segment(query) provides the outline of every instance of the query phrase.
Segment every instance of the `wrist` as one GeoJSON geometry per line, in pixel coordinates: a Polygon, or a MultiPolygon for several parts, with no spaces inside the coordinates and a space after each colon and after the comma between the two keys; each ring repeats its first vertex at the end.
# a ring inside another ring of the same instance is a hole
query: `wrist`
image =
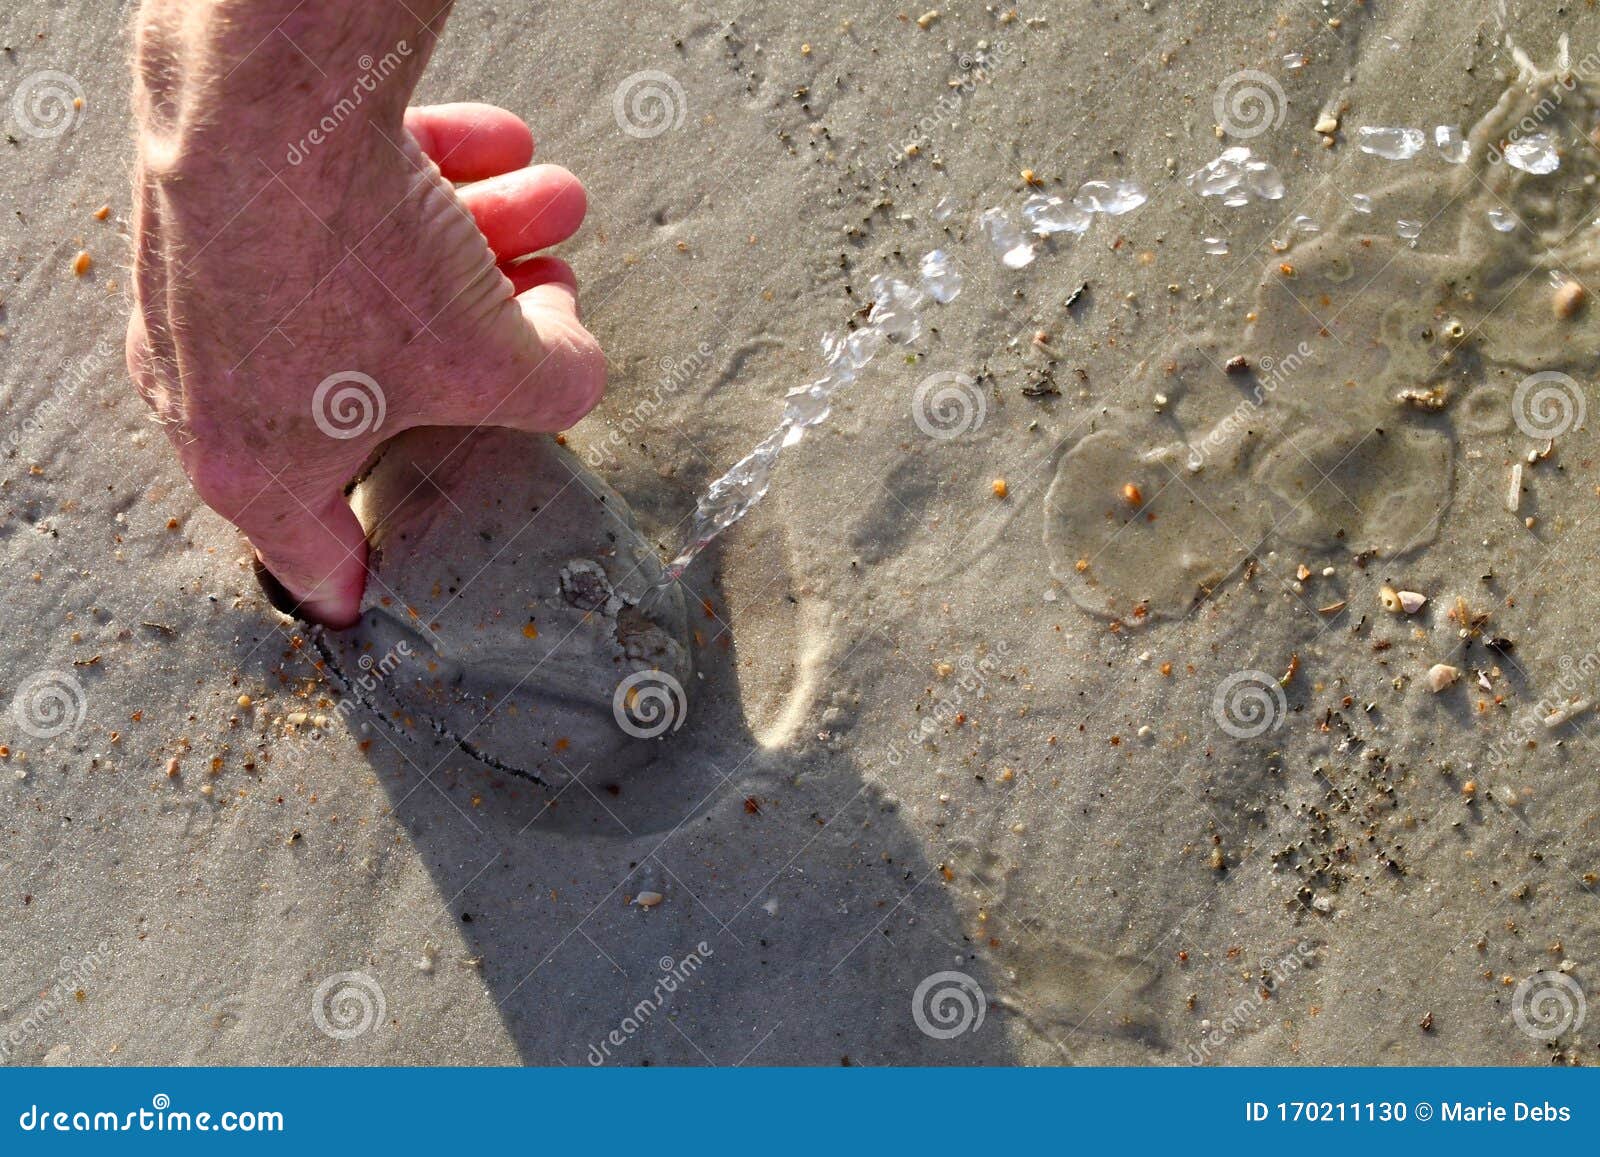
{"type": "Polygon", "coordinates": [[[272,171],[300,166],[315,155],[321,165],[337,165],[337,154],[355,151],[351,142],[372,135],[371,125],[394,141],[400,138],[407,99],[422,71],[448,3],[432,0],[411,5],[434,16],[426,21],[392,0],[345,0],[338,15],[287,0],[145,0],[136,22],[134,109],[141,160],[152,170],[216,172],[215,160],[235,171],[258,159],[272,171]]]}

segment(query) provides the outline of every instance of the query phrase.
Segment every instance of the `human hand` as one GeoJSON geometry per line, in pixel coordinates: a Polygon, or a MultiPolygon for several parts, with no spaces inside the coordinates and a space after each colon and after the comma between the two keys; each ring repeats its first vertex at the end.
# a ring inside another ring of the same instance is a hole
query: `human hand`
{"type": "MultiPolygon", "coordinates": [[[[339,628],[356,620],[366,577],[366,538],[345,497],[345,487],[383,441],[409,427],[499,425],[540,432],[568,428],[597,403],[605,381],[604,355],[577,315],[575,278],[565,262],[536,253],[573,235],[586,212],[585,190],[572,174],[554,165],[527,166],[534,148],[530,130],[510,112],[482,104],[405,109],[432,38],[424,25],[399,71],[314,147],[297,140],[347,80],[305,97],[258,46],[205,86],[194,78],[232,60],[217,40],[243,35],[159,19],[163,4],[147,4],[138,47],[140,155],[134,178],[134,306],[126,345],[131,375],[170,438],[201,499],[247,534],[261,561],[306,616],[339,628]],[[195,109],[198,99],[232,104],[232,112],[195,109]]],[[[323,30],[309,26],[293,38],[299,47],[323,30]]]]}

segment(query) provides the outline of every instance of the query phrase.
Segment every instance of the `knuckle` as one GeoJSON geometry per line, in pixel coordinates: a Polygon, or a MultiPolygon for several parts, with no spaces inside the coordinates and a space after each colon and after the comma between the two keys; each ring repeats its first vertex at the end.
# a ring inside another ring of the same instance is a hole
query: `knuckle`
{"type": "Polygon", "coordinates": [[[607,383],[608,371],[606,358],[597,340],[586,330],[579,328],[572,338],[569,347],[566,399],[572,411],[568,424],[574,423],[592,410],[601,400],[607,383]]]}
{"type": "Polygon", "coordinates": [[[124,346],[125,359],[128,373],[137,391],[148,404],[155,405],[161,393],[160,387],[154,368],[151,346],[143,323],[137,317],[129,323],[124,346]]]}
{"type": "Polygon", "coordinates": [[[138,395],[156,414],[159,420],[165,423],[175,423],[179,417],[178,392],[169,373],[165,370],[143,319],[136,314],[130,321],[125,338],[124,353],[128,375],[138,395]]]}
{"type": "Polygon", "coordinates": [[[194,490],[204,503],[230,521],[238,523],[239,512],[250,502],[249,483],[241,477],[237,469],[220,460],[206,459],[201,461],[187,464],[186,470],[194,490]]]}

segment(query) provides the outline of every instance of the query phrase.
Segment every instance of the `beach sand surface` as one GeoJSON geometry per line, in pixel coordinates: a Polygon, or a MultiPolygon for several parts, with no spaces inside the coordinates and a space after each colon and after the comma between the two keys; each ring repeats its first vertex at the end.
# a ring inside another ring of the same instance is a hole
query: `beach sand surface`
{"type": "MultiPolygon", "coordinates": [[[[1548,71],[1566,33],[1574,72],[1600,37],[1592,7],[1544,3],[1052,2],[843,9],[820,3],[534,5],[461,0],[417,99],[494,101],[516,111],[590,190],[590,219],[565,247],[612,370],[607,399],[567,440],[630,505],[653,546],[674,549],[700,492],[778,421],[786,391],[819,375],[821,335],[860,320],[873,274],[913,277],[921,254],[942,247],[964,277],[957,300],[923,307],[924,337],[883,351],[821,426],[781,458],[768,499],[684,575],[693,662],[687,719],[643,769],[588,765],[551,787],[490,767],[426,727],[352,708],[314,633],[265,605],[236,532],[197,501],[125,376],[129,5],[67,0],[0,11],[0,260],[3,558],[0,744],[0,1059],[17,1064],[1537,1064],[1594,1058],[1578,1009],[1600,973],[1594,687],[1600,659],[1592,578],[1600,525],[1593,425],[1571,420],[1547,443],[1517,420],[1528,374],[1565,374],[1592,405],[1593,308],[1556,318],[1552,278],[1599,287],[1592,103],[1546,71],[1531,94],[1511,43],[1548,71]],[[976,216],[1097,179],[1137,181],[1148,203],[1045,242],[1025,269],[1003,267],[976,216]],[[1183,181],[1232,145],[1278,167],[1285,195],[1229,208],[1183,181]],[[1571,93],[1537,115],[1562,143],[1560,169],[1537,176],[1485,157],[1544,93],[1571,93]],[[14,97],[50,70],[83,99],[63,130],[21,126],[14,97]],[[1359,126],[1420,127],[1431,139],[1407,162],[1362,153],[1359,126]],[[1467,166],[1441,157],[1432,128],[1481,125],[1467,166]],[[1384,585],[1429,596],[1415,615],[1385,610],[1384,585]],[[1241,84],[1265,95],[1265,123],[1225,101],[1241,84]],[[1444,388],[1442,409],[1395,392],[1444,388]],[[1461,677],[1431,692],[1436,663],[1461,677]]],[[[528,594],[503,568],[450,594],[490,632],[520,630],[528,594]]],[[[538,711],[536,671],[511,706],[538,711]]],[[[272,319],[247,318],[241,341],[265,338],[272,319]]]]}

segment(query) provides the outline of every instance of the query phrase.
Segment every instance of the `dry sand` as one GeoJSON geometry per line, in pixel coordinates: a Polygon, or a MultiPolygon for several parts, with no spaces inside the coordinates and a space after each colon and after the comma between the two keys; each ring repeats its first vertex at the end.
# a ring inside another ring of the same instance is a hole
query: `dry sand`
{"type": "MultiPolygon", "coordinates": [[[[1587,5],[1464,3],[1035,3],[1015,9],[873,7],[846,20],[825,5],[459,4],[418,97],[502,102],[591,188],[591,220],[568,248],[614,374],[608,400],[570,436],[666,547],[703,487],[771,428],[785,391],[818,371],[818,338],[860,308],[867,278],[944,244],[967,282],[911,356],[886,352],[823,428],[783,460],[770,498],[686,575],[696,665],[690,718],[651,767],[544,788],[341,707],[306,632],[263,605],[233,531],[195,501],[123,375],[127,122],[123,7],[69,0],[0,13],[4,109],[0,390],[6,409],[2,694],[66,689],[65,727],[1,718],[0,1056],[11,1063],[1534,1063],[1593,1057],[1575,1017],[1549,1041],[1522,980],[1567,965],[1571,994],[1591,984],[1599,946],[1593,716],[1546,729],[1538,705],[1595,694],[1593,429],[1567,428],[1508,511],[1509,467],[1539,445],[1504,419],[1524,372],[1593,373],[1593,310],[1551,323],[1548,271],[1591,274],[1596,166],[1584,101],[1546,114],[1570,136],[1558,174],[1506,184],[1507,171],[1361,156],[1357,125],[1472,125],[1491,112],[1518,72],[1504,34],[1548,66],[1564,30],[1575,62],[1600,45],[1600,19],[1587,5]],[[1260,413],[1258,445],[1228,442],[1200,475],[1241,522],[1175,498],[1079,572],[1076,551],[1140,450],[1202,438],[1246,396],[1211,360],[1283,361],[1305,339],[1317,348],[1260,413]],[[1066,197],[1086,178],[1138,179],[1151,202],[1006,272],[972,224],[981,207],[1021,203],[1024,171],[1066,197]],[[1237,142],[1280,167],[1284,199],[1231,210],[1197,197],[1180,179],[1237,142]],[[1215,592],[1148,623],[1125,596],[1116,623],[1078,608],[1101,565],[1166,592],[1178,554],[1215,592]],[[1389,388],[1428,347],[1460,301],[1475,309],[1442,414],[1395,408],[1389,388]],[[1219,139],[1214,94],[1245,68],[1280,86],[1282,122],[1244,141],[1219,139]],[[12,93],[47,68],[66,73],[85,100],[57,136],[18,131],[12,93]],[[926,434],[912,400],[933,373],[983,410],[952,438],[926,434]],[[623,132],[614,98],[645,70],[667,103],[660,133],[623,132]],[[1416,442],[1345,463],[1322,435],[1384,421],[1416,442]],[[1486,195],[1529,217],[1514,253],[1484,250],[1486,195]],[[1282,497],[1325,473],[1354,490],[1354,519],[1325,493],[1306,507],[1282,497]],[[944,971],[949,1024],[912,1013],[918,985],[944,971]],[[1078,473],[1080,440],[1107,429],[1129,447],[1078,473]],[[1308,309],[1271,297],[1279,266],[1299,263],[1308,309]],[[1386,582],[1431,596],[1413,618],[1381,610],[1386,582]],[[1217,707],[1242,687],[1268,712],[1260,725],[1217,707]],[[1297,212],[1325,230],[1274,253],[1297,212]],[[1344,124],[1329,150],[1312,127],[1331,105],[1344,124]],[[1440,661],[1464,677],[1436,696],[1423,678],[1440,661]],[[1394,234],[1397,215],[1425,224],[1415,250],[1394,234]]],[[[515,617],[517,590],[486,582],[460,597],[515,617]]]]}

